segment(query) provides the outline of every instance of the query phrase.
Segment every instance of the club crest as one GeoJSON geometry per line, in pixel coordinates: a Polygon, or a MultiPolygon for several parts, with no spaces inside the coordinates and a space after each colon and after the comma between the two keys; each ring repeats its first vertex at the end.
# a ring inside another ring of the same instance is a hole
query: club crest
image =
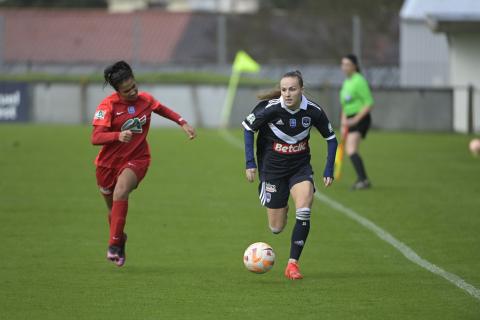
{"type": "Polygon", "coordinates": [[[271,193],[267,192],[265,194],[266,198],[266,202],[269,203],[270,203],[271,199],[271,193]]]}
{"type": "Polygon", "coordinates": [[[133,115],[135,112],[135,106],[129,106],[127,110],[129,114],[133,115]]]}
{"type": "Polygon", "coordinates": [[[311,124],[311,118],[307,116],[306,117],[302,117],[302,123],[303,127],[308,128],[311,124]]]}

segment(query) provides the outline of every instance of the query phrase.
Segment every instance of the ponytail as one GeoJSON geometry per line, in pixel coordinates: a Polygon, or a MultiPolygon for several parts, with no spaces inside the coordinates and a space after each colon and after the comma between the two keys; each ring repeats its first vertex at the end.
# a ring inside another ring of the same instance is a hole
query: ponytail
{"type": "Polygon", "coordinates": [[[267,100],[278,99],[281,95],[281,90],[277,87],[267,91],[258,93],[257,95],[257,99],[262,100],[267,100]]]}
{"type": "MultiPolygon", "coordinates": [[[[268,91],[257,94],[257,98],[260,100],[265,100],[278,99],[281,95],[281,91],[278,85],[276,87],[268,91]]],[[[282,79],[288,77],[293,77],[298,79],[299,84],[302,89],[304,85],[303,81],[303,77],[300,71],[298,70],[294,70],[296,71],[292,71],[285,73],[282,77],[282,79]]]]}

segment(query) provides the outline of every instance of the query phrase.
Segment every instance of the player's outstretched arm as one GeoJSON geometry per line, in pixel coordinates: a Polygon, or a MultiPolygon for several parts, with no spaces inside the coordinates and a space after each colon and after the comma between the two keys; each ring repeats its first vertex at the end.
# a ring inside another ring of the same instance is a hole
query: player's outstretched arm
{"type": "Polygon", "coordinates": [[[181,125],[181,126],[184,131],[187,135],[190,140],[194,139],[196,137],[196,133],[194,128],[187,123],[186,122],[181,125]]]}
{"type": "Polygon", "coordinates": [[[194,139],[196,137],[196,133],[194,128],[188,124],[186,120],[182,118],[179,114],[155,100],[154,101],[154,105],[153,111],[159,115],[170,120],[175,122],[179,125],[180,125],[183,130],[187,135],[190,140],[194,139]]]}

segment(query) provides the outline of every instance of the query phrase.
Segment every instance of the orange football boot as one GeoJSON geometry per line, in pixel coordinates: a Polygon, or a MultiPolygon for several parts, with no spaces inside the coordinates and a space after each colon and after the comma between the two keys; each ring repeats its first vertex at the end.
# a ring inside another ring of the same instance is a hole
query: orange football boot
{"type": "Polygon", "coordinates": [[[294,262],[289,262],[285,270],[285,275],[288,279],[295,280],[303,279],[303,277],[301,273],[300,272],[298,264],[294,262]]]}

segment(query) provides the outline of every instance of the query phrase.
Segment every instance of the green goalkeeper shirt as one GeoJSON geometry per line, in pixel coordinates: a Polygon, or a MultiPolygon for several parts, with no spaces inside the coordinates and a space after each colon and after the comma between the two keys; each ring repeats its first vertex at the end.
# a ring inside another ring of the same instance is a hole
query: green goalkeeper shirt
{"type": "Polygon", "coordinates": [[[344,112],[346,116],[350,116],[358,113],[366,107],[373,105],[373,98],[370,89],[366,80],[360,73],[356,72],[351,77],[346,79],[343,83],[340,93],[340,101],[344,112]]]}

